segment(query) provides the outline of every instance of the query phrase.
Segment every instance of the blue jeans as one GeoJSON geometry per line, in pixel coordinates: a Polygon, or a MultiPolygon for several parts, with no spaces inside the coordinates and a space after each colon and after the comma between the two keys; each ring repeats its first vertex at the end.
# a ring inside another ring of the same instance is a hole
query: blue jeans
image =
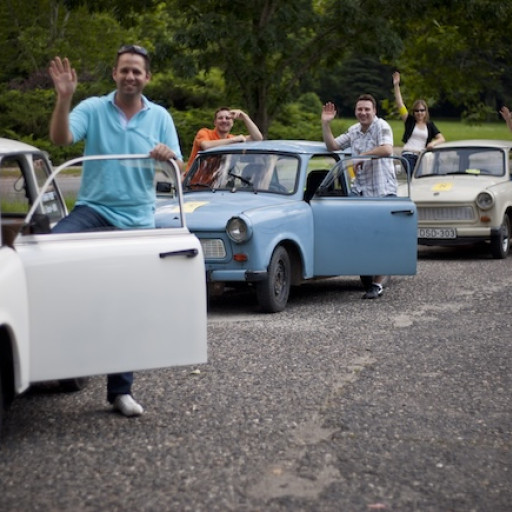
{"type": "MultiPolygon", "coordinates": [[[[83,205],[75,206],[68,216],[59,221],[56,226],[52,229],[52,233],[68,233],[109,229],[116,229],[113,225],[93,209],[88,206],[83,205]]],[[[118,394],[131,394],[131,389],[133,382],[133,372],[126,372],[117,374],[111,374],[107,376],[107,400],[112,404],[118,394]]]]}
{"type": "Polygon", "coordinates": [[[353,190],[351,190],[348,195],[348,197],[397,197],[397,195],[395,194],[388,194],[384,196],[365,196],[361,193],[359,193],[353,190]]]}
{"type": "Polygon", "coordinates": [[[60,220],[52,230],[52,233],[70,233],[88,231],[95,231],[105,229],[117,229],[90,206],[83,205],[75,206],[69,215],[60,220]]]}
{"type": "Polygon", "coordinates": [[[408,175],[411,176],[415,166],[418,159],[418,154],[417,154],[410,152],[405,151],[404,153],[403,151],[401,156],[409,163],[409,166],[408,175]]]}

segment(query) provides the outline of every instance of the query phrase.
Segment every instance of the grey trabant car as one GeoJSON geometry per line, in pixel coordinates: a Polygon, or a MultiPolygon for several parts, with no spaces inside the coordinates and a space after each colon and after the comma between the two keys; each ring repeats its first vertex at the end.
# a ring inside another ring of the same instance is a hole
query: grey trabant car
{"type": "MultiPolygon", "coordinates": [[[[433,150],[422,153],[415,168],[411,183],[411,196],[418,208],[418,241],[419,245],[437,246],[471,244],[477,242],[486,242],[493,257],[499,259],[505,258],[509,254],[512,220],[512,186],[511,175],[512,141],[494,140],[461,140],[437,145],[433,150]]],[[[400,191],[400,195],[408,195],[405,185],[400,191]]]]}

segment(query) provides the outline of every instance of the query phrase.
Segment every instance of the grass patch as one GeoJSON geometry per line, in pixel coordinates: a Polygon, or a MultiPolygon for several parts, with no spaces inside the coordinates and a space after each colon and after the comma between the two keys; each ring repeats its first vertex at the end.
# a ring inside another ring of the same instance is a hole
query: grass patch
{"type": "MultiPolygon", "coordinates": [[[[471,125],[457,121],[450,121],[433,119],[436,125],[444,136],[447,141],[474,139],[512,140],[512,133],[508,129],[505,122],[494,122],[484,123],[477,125],[471,125]]],[[[333,133],[335,137],[348,129],[347,128],[358,121],[354,118],[335,119],[332,123],[333,133]]],[[[404,123],[400,120],[387,120],[393,129],[394,141],[394,146],[403,146],[402,139],[404,129],[404,123]]]]}
{"type": "MultiPolygon", "coordinates": [[[[483,139],[506,140],[512,140],[512,133],[508,129],[505,122],[499,123],[483,123],[479,125],[471,125],[457,121],[453,121],[433,120],[447,141],[451,141],[471,139],[483,139]]],[[[390,123],[393,129],[395,144],[402,145],[401,139],[403,135],[403,123],[400,121],[391,121],[390,123]]]]}

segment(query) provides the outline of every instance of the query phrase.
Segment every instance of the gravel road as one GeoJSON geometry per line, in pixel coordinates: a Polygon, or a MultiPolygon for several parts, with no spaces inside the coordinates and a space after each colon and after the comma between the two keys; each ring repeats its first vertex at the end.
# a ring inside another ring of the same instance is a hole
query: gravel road
{"type": "Polygon", "coordinates": [[[420,249],[417,276],[394,277],[381,300],[361,301],[362,291],[357,278],[338,278],[311,283],[294,290],[287,310],[277,315],[259,314],[253,295],[235,291],[212,302],[209,313],[209,361],[205,365],[137,373],[134,393],[147,410],[140,419],[127,419],[112,413],[105,401],[105,377],[93,377],[84,392],[61,394],[51,384],[37,388],[17,400],[8,415],[0,451],[0,511],[234,511],[261,512],[340,511],[503,512],[512,510],[512,350],[511,345],[512,259],[493,261],[484,249],[474,248],[456,249],[420,249]]]}

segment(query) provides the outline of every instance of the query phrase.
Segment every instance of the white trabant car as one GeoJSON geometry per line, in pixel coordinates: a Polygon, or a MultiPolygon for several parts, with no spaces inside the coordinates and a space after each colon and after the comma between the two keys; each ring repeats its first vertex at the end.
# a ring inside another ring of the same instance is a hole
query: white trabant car
{"type": "Polygon", "coordinates": [[[0,139],[0,418],[1,427],[3,413],[14,397],[36,382],[59,380],[71,388],[87,376],[206,362],[206,289],[204,277],[204,260],[199,240],[186,228],[184,215],[178,215],[179,222],[172,228],[155,229],[96,231],[67,234],[50,234],[51,227],[68,212],[61,191],[67,181],[56,177],[71,166],[75,174],[84,160],[102,161],[116,159],[129,173],[133,166],[146,166],[147,172],[166,180],[154,184],[182,203],[179,169],[171,163],[157,162],[144,155],[126,155],[75,159],[54,170],[45,154],[30,145],[5,139],[0,139]]]}
{"type": "MultiPolygon", "coordinates": [[[[418,241],[420,245],[435,246],[458,245],[484,242],[488,244],[490,252],[495,259],[505,258],[509,254],[512,222],[512,178],[511,173],[512,141],[492,140],[461,140],[437,145],[433,150],[422,153],[415,168],[411,182],[411,197],[417,206],[418,216],[418,241]]],[[[399,194],[406,196],[407,191],[404,185],[399,194]]]]}

